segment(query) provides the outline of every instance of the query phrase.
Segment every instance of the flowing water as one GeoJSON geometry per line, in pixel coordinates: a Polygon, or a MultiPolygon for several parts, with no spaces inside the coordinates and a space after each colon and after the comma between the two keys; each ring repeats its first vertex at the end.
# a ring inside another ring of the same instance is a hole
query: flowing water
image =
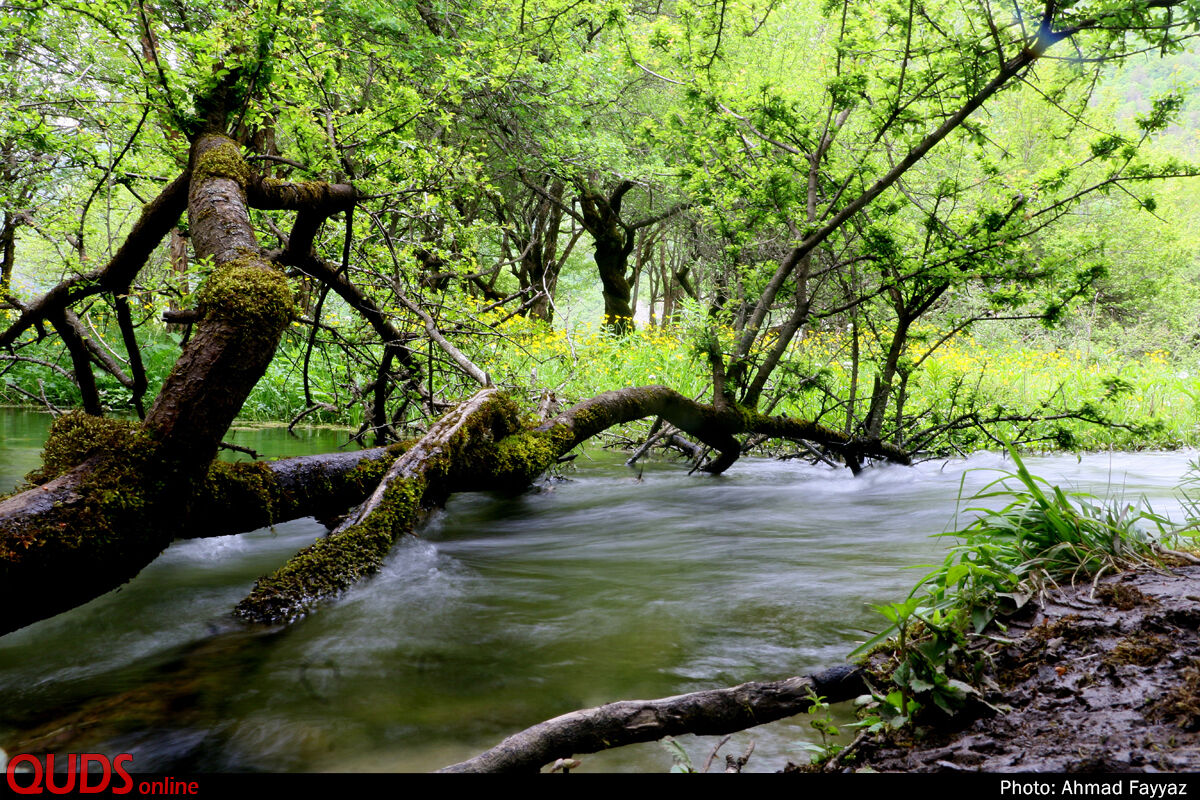
{"type": "MultiPolygon", "coordinates": [[[[230,622],[229,611],[261,576],[325,531],[311,518],[234,536],[178,542],[125,587],[70,612],[0,638],[0,744],[8,744],[36,729],[85,729],[90,750],[132,753],[137,770],[425,771],[466,759],[522,728],[565,712],[619,699],[650,698],[810,672],[837,664],[883,620],[868,605],[901,599],[924,572],[911,566],[939,562],[949,542],[929,536],[953,528],[961,485],[974,492],[1006,465],[997,454],[979,454],[966,461],[871,469],[858,479],[843,470],[763,459],[742,459],[722,478],[694,475],[666,459],[630,471],[618,455],[593,450],[563,477],[517,497],[484,494],[458,495],[420,533],[396,546],[381,573],[291,628],[270,633],[245,632],[230,622]]],[[[1031,471],[1063,486],[1134,500],[1144,495],[1163,513],[1178,512],[1172,493],[1194,454],[1179,452],[1029,458],[1031,471]]],[[[48,422],[39,414],[0,409],[0,491],[34,466],[48,422]]],[[[806,757],[797,744],[815,737],[804,716],[735,735],[729,753],[757,743],[749,768],[773,770],[806,757]]],[[[295,440],[280,428],[238,429],[232,440],[276,457],[338,448],[345,433],[318,428],[295,440]]],[[[651,743],[583,757],[583,769],[665,771],[672,763],[667,749],[651,743]]],[[[698,766],[717,740],[685,737],[680,741],[698,766]]]]}

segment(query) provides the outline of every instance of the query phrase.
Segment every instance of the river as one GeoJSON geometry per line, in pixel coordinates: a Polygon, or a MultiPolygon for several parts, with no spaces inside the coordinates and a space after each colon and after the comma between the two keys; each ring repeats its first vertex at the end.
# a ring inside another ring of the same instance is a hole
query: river
{"type": "MultiPolygon", "coordinates": [[[[36,728],[86,731],[67,748],[132,753],[138,771],[427,771],[465,759],[524,727],[571,710],[619,699],[648,698],[810,672],[840,663],[883,619],[868,606],[901,599],[949,542],[930,535],[953,529],[962,485],[968,494],[996,478],[1005,461],[987,452],[963,461],[874,468],[855,479],[847,471],[767,459],[744,459],[719,478],[695,475],[666,458],[630,471],[617,454],[589,450],[568,473],[520,496],[460,495],[394,549],[381,573],[285,631],[245,633],[228,614],[259,577],[325,532],[310,518],[238,535],[176,543],[125,587],[70,612],[0,638],[0,743],[9,746],[36,728]]],[[[1066,487],[1135,500],[1144,495],[1163,513],[1179,513],[1173,492],[1194,452],[1031,456],[1030,471],[1066,487]]],[[[796,743],[816,738],[804,716],[737,734],[724,752],[740,752],[756,741],[748,769],[772,771],[806,757],[796,743]]],[[[48,418],[31,412],[0,408],[0,491],[36,465],[48,418]]],[[[276,457],[336,449],[345,442],[344,431],[310,428],[299,439],[274,426],[234,430],[232,440],[276,457]]],[[[583,771],[666,771],[673,761],[664,747],[651,743],[583,757],[583,771]]],[[[683,737],[680,742],[698,766],[717,740],[683,737]]]]}

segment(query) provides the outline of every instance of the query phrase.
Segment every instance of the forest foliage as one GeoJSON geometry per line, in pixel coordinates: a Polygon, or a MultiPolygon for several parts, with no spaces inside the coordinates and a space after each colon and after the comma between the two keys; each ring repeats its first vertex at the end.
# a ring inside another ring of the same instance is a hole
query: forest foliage
{"type": "MultiPolygon", "coordinates": [[[[974,2],[561,2],[183,2],[87,3],[18,0],[2,4],[0,287],[9,321],[61,279],[89,274],[114,256],[140,212],[187,164],[189,147],[214,96],[236,108],[227,132],[267,180],[352,182],[360,200],[322,223],[313,250],[382,311],[406,358],[382,345],[380,332],[316,275],[291,269],[302,310],[244,412],[250,416],[352,422],[376,442],[402,439],[476,385],[439,339],[533,405],[546,389],[571,402],[618,387],[661,382],[695,398],[818,421],[853,435],[932,453],[962,452],[1007,438],[1066,447],[1192,442],[1195,428],[1196,225],[1190,86],[1200,75],[1189,51],[1194,4],[1162,2],[1018,3],[1005,10],[974,2]]],[[[0,342],[0,387],[10,399],[64,406],[80,402],[79,370],[98,372],[98,402],[110,409],[140,408],[168,373],[211,265],[193,256],[185,216],[126,293],[96,294],[73,306],[61,326],[33,326],[0,342]],[[86,344],[87,358],[72,358],[61,327],[86,344]]],[[[288,211],[254,211],[261,241],[287,249],[288,211]]]]}

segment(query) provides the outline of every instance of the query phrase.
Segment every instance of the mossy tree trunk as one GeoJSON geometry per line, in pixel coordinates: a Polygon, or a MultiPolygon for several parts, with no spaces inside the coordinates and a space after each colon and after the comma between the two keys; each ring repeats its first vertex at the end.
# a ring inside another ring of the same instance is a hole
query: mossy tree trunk
{"type": "Polygon", "coordinates": [[[615,333],[624,333],[633,329],[633,312],[631,304],[631,288],[628,275],[628,260],[634,245],[634,234],[621,220],[621,207],[624,196],[635,185],[629,181],[623,181],[607,196],[592,189],[582,182],[578,184],[583,226],[593,238],[594,246],[593,255],[601,281],[604,304],[604,325],[615,333]]]}
{"type": "Polygon", "coordinates": [[[430,431],[393,462],[368,497],[329,534],[295,556],[276,572],[259,580],[252,593],[237,606],[236,615],[248,621],[268,623],[291,621],[303,615],[318,601],[336,594],[377,569],[399,536],[412,532],[422,509],[445,500],[455,469],[474,458],[474,453],[482,444],[504,438],[520,428],[519,412],[514,403],[494,388],[484,388],[437,422],[430,431]]]}
{"type": "Polygon", "coordinates": [[[48,443],[40,485],[0,502],[0,601],[7,610],[0,624],[0,634],[78,605],[126,582],[168,545],[188,515],[193,495],[203,483],[223,435],[270,362],[294,311],[287,276],[258,245],[249,218],[248,189],[261,202],[315,213],[353,201],[353,188],[261,182],[248,169],[236,144],[220,134],[206,133],[193,140],[189,170],[144,209],[123,247],[101,271],[63,282],[23,310],[21,317],[0,336],[0,345],[46,319],[56,323],[68,318],[70,304],[109,287],[128,287],[158,243],[176,226],[185,201],[197,258],[214,265],[200,291],[197,308],[188,315],[194,331],[141,426],[86,417],[62,427],[48,443]]]}

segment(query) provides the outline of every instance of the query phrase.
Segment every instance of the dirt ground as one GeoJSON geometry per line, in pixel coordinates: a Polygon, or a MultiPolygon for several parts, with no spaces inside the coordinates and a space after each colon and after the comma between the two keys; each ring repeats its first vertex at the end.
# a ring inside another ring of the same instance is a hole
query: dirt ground
{"type": "Polygon", "coordinates": [[[1184,566],[1161,571],[1137,571],[1101,580],[1093,597],[1091,583],[1055,591],[1021,621],[1009,621],[1007,636],[1016,643],[996,648],[990,704],[1011,710],[999,714],[991,713],[938,730],[924,728],[905,740],[863,744],[853,770],[867,764],[876,771],[1092,772],[1180,772],[1200,769],[1200,566],[1184,566]]]}

